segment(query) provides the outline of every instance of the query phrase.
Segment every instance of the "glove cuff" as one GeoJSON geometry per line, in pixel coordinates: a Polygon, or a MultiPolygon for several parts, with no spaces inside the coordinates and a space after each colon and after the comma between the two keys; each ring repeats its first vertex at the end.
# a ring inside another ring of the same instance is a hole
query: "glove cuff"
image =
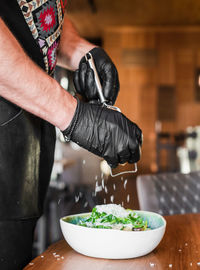
{"type": "Polygon", "coordinates": [[[62,131],[64,138],[66,142],[69,142],[71,139],[72,134],[75,128],[77,123],[80,110],[80,101],[75,95],[75,97],[77,101],[77,106],[73,117],[69,126],[63,131],[62,131]]]}

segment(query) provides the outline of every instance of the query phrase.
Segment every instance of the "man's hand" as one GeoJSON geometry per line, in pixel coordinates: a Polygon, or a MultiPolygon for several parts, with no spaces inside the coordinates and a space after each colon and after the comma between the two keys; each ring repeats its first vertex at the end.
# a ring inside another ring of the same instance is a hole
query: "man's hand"
{"type": "Polygon", "coordinates": [[[126,162],[133,163],[137,162],[140,158],[140,147],[142,143],[142,133],[139,127],[128,119],[121,113],[106,108],[95,104],[84,103],[78,100],[78,104],[73,118],[70,125],[67,129],[63,131],[64,136],[66,140],[70,140],[70,139],[82,147],[95,154],[105,159],[112,168],[116,167],[120,163],[122,164],[126,162]]]}
{"type": "MultiPolygon", "coordinates": [[[[96,47],[89,51],[92,54],[96,67],[102,86],[103,90],[103,94],[108,103],[113,105],[117,97],[119,90],[119,85],[118,74],[117,70],[115,66],[110,58],[103,49],[96,47]]],[[[92,69],[91,69],[86,61],[85,57],[82,57],[79,65],[79,69],[75,71],[74,80],[75,87],[78,93],[85,97],[89,101],[94,102],[98,102],[99,98],[94,77],[94,73],[92,69]]]]}

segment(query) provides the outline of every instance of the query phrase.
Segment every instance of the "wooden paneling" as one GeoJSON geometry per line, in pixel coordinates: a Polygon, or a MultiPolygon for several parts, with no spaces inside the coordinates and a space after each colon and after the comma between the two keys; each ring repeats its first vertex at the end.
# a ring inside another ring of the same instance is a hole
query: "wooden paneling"
{"type": "Polygon", "coordinates": [[[197,68],[198,67],[200,67],[200,49],[199,47],[196,51],[195,58],[197,68]]]}
{"type": "Polygon", "coordinates": [[[171,85],[175,85],[176,78],[174,77],[176,76],[175,69],[175,54],[173,49],[171,48],[163,48],[162,44],[161,44],[158,50],[159,51],[158,54],[159,54],[158,59],[158,70],[157,68],[158,76],[158,83],[161,85],[167,85],[167,84],[171,85]]]}
{"type": "Polygon", "coordinates": [[[142,31],[133,31],[133,29],[131,27],[130,29],[126,29],[130,31],[123,30],[120,34],[121,38],[121,44],[122,48],[129,49],[137,48],[138,49],[154,49],[156,45],[156,35],[154,32],[142,31]]]}
{"type": "MultiPolygon", "coordinates": [[[[181,26],[190,25],[199,25],[200,21],[199,13],[200,7],[200,1],[196,0],[161,0],[157,1],[153,0],[99,0],[92,1],[84,0],[73,0],[71,1],[67,1],[66,10],[71,19],[75,24],[81,34],[86,37],[100,37],[106,27],[111,26],[118,27],[123,25],[136,26],[157,26],[161,25],[166,26],[177,25],[181,26]],[[96,8],[96,12],[94,12],[89,3],[91,2],[95,3],[96,8]]],[[[126,45],[129,43],[125,41],[129,37],[125,37],[124,41],[126,45]]],[[[148,38],[148,42],[151,42],[152,37],[148,38]]],[[[139,39],[141,39],[140,35],[139,39]]]]}
{"type": "Polygon", "coordinates": [[[155,49],[126,49],[122,50],[122,59],[123,65],[140,66],[146,67],[147,66],[151,67],[156,65],[157,63],[157,53],[155,49]]]}
{"type": "Polygon", "coordinates": [[[140,168],[146,172],[155,169],[156,154],[155,139],[155,123],[158,118],[157,110],[158,98],[158,89],[160,85],[169,85],[175,88],[175,109],[176,117],[162,121],[162,131],[175,132],[185,129],[189,125],[196,125],[200,124],[200,103],[195,102],[195,71],[200,65],[200,28],[196,27],[174,27],[170,28],[160,27],[149,27],[137,28],[126,27],[118,28],[110,27],[105,31],[104,40],[104,46],[116,64],[119,74],[121,88],[119,96],[116,104],[122,109],[123,113],[142,128],[144,136],[143,153],[140,168]],[[150,66],[148,60],[144,61],[144,53],[138,53],[138,52],[153,51],[158,56],[155,64],[150,66]],[[131,53],[123,56],[125,50],[131,53]],[[138,55],[133,57],[132,53],[138,55]]]}
{"type": "Polygon", "coordinates": [[[157,112],[157,119],[162,122],[169,121],[173,122],[174,120],[175,122],[175,105],[176,107],[175,100],[176,97],[175,92],[175,86],[167,85],[160,85],[158,88],[158,93],[157,112]]]}
{"type": "Polygon", "coordinates": [[[195,71],[194,50],[190,49],[191,48],[186,49],[178,48],[180,49],[176,51],[176,86],[177,94],[176,92],[178,102],[181,103],[186,103],[194,101],[194,95],[195,75],[195,71]]]}
{"type": "Polygon", "coordinates": [[[193,103],[181,104],[178,106],[177,115],[177,129],[180,130],[184,130],[189,126],[193,126],[200,125],[200,103],[196,103],[192,102],[193,103]]]}

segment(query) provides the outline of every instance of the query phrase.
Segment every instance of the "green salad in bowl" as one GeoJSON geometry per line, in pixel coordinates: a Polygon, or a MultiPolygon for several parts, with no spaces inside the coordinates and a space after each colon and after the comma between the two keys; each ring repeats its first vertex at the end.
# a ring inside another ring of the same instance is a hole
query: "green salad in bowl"
{"type": "Polygon", "coordinates": [[[111,229],[115,229],[127,231],[144,231],[151,228],[148,228],[147,220],[144,220],[139,214],[134,212],[133,210],[127,209],[127,210],[122,207],[122,206],[114,204],[109,204],[105,205],[98,205],[94,207],[91,213],[88,217],[78,220],[77,225],[92,228],[111,229]]]}
{"type": "Polygon", "coordinates": [[[67,216],[60,219],[61,230],[66,241],[75,251],[88,256],[100,258],[119,259],[123,259],[139,257],[147,254],[157,247],[165,233],[166,223],[165,219],[159,214],[147,211],[124,209],[121,205],[111,204],[106,204],[104,205],[98,205],[94,207],[90,213],[85,213],[67,216]]]}

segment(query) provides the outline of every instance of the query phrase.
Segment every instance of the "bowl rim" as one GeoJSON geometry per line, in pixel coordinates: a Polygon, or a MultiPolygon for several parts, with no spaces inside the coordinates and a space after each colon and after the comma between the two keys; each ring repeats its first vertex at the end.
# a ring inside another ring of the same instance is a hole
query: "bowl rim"
{"type": "Polygon", "coordinates": [[[74,226],[84,229],[88,230],[89,229],[100,231],[103,231],[116,232],[116,231],[120,233],[132,233],[136,234],[140,233],[148,233],[158,231],[166,228],[167,222],[165,218],[161,215],[155,212],[150,211],[136,210],[132,210],[135,212],[141,212],[145,214],[146,213],[155,215],[162,219],[163,223],[163,225],[157,228],[151,230],[141,231],[126,231],[114,229],[95,228],[86,227],[82,226],[79,226],[79,225],[64,221],[63,219],[68,218],[72,218],[76,216],[81,216],[79,217],[92,213],[90,212],[82,213],[78,214],[68,215],[60,218],[60,223],[67,224],[68,224],[73,227],[74,226]]]}

